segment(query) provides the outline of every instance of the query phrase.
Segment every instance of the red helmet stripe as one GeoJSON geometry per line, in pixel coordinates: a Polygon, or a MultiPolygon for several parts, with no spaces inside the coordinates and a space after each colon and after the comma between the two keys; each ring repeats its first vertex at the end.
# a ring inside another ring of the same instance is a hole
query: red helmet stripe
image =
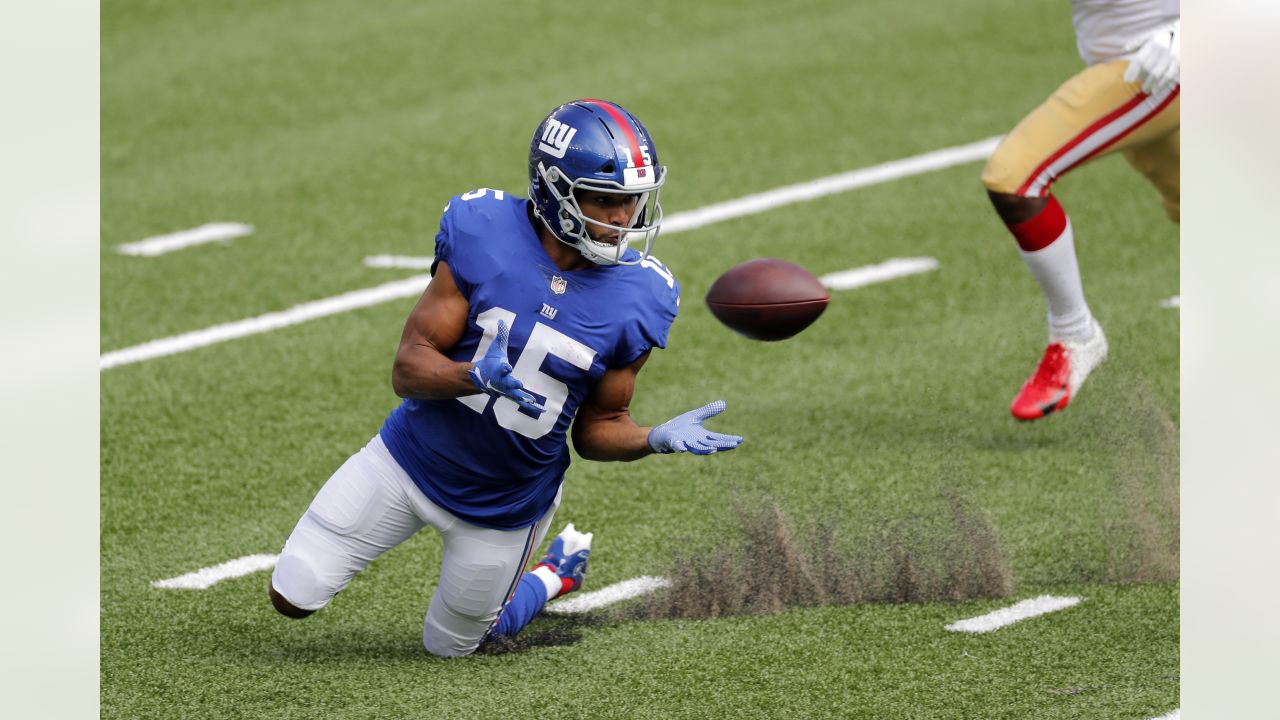
{"type": "Polygon", "coordinates": [[[596,104],[614,119],[617,125],[621,128],[626,139],[629,144],[634,167],[645,167],[644,157],[640,150],[638,139],[625,115],[612,103],[597,99],[585,98],[580,101],[596,104]]]}

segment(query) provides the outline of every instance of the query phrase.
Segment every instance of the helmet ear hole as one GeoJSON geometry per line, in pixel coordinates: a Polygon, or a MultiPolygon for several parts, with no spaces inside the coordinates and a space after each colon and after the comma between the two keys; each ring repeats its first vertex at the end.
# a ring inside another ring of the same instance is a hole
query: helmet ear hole
{"type": "Polygon", "coordinates": [[[600,168],[600,172],[606,174],[612,175],[615,171],[615,167],[614,162],[610,161],[600,168]]]}

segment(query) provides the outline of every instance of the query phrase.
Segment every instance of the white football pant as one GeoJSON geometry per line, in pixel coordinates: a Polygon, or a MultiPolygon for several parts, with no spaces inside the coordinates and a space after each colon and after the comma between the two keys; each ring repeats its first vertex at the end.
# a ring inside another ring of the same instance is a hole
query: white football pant
{"type": "Polygon", "coordinates": [[[391,455],[378,435],[346,461],[323,486],[293,530],[282,551],[272,577],[272,587],[294,606],[306,610],[319,610],[373,560],[429,524],[443,537],[443,556],[439,581],[424,621],[423,643],[433,655],[456,657],[473,652],[512,594],[534,550],[542,544],[560,500],[560,492],[543,518],[530,528],[508,531],[483,528],[465,522],[426,498],[391,455]]]}

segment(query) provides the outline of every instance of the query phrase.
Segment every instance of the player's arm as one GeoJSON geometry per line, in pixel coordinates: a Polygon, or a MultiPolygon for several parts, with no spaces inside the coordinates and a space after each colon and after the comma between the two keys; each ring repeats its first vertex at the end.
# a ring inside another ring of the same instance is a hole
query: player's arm
{"type": "Polygon", "coordinates": [[[638,426],[629,414],[629,406],[634,393],[636,377],[650,354],[646,352],[630,365],[606,371],[578,410],[572,428],[572,436],[575,449],[583,458],[601,461],[628,461],[638,459],[653,452],[646,440],[650,428],[638,426]]]}
{"type": "Polygon", "coordinates": [[[623,368],[607,370],[578,411],[572,430],[575,449],[583,458],[602,461],[619,460],[626,461],[638,459],[652,453],[691,452],[702,455],[735,448],[743,441],[742,437],[712,432],[702,426],[703,421],[723,411],[726,403],[719,400],[653,427],[639,427],[630,416],[629,407],[634,391],[636,375],[649,357],[647,352],[631,364],[623,368]]]}
{"type": "Polygon", "coordinates": [[[413,399],[449,399],[481,392],[468,376],[473,363],[452,361],[446,354],[461,338],[467,326],[468,302],[458,289],[447,264],[443,261],[438,263],[434,276],[407,319],[392,370],[392,386],[398,396],[413,399]]]}
{"type": "Polygon", "coordinates": [[[392,385],[398,396],[413,399],[451,399],[480,392],[507,397],[533,412],[541,412],[543,408],[512,373],[513,369],[507,359],[508,329],[504,321],[499,321],[497,333],[484,354],[475,362],[455,362],[445,354],[458,343],[467,327],[469,304],[458,288],[446,262],[437,263],[435,275],[407,320],[392,370],[392,385]]]}

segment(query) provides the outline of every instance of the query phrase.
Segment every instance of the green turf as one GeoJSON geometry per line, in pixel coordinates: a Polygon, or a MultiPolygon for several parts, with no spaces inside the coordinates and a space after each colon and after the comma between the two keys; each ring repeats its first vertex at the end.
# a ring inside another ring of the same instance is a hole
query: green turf
{"type": "MultiPolygon", "coordinates": [[[[104,717],[468,717],[555,712],[579,717],[634,717],[1153,718],[1178,706],[1178,314],[1157,304],[1178,292],[1178,236],[1151,189],[1118,158],[1107,158],[1069,176],[1056,190],[1071,215],[1090,304],[1107,329],[1113,353],[1068,413],[1028,426],[1007,417],[1008,400],[1037,360],[1043,337],[1043,301],[983,195],[978,162],[660,238],[655,253],[677,274],[685,298],[667,350],[654,355],[641,375],[632,414],[648,424],[718,397],[730,407],[713,425],[748,437],[741,450],[710,458],[658,457],[631,464],[573,463],[558,519],[596,532],[590,586],[669,571],[672,538],[693,557],[742,543],[741,509],[778,506],[799,535],[832,529],[842,550],[887,574],[908,555],[929,593],[945,598],[950,564],[966,539],[953,507],[993,534],[1010,581],[1009,598],[797,608],[778,614],[699,620],[605,620],[572,629],[579,641],[454,662],[435,661],[420,648],[421,621],[439,560],[439,542],[427,532],[385,555],[317,616],[297,624],[274,615],[265,599],[265,572],[192,592],[154,590],[149,582],[252,553],[276,552],[322,481],[373,434],[395,402],[388,375],[409,299],[102,373],[102,705],[104,717]],[[757,256],[783,257],[823,274],[896,257],[937,257],[939,271],[838,294],[815,327],[786,343],[758,344],[724,330],[700,301],[713,279],[731,264],[757,256]],[[943,632],[943,624],[1044,592],[1087,596],[1080,607],[977,638],[943,632]]],[[[645,119],[671,172],[663,200],[669,213],[1002,133],[1078,67],[1067,6],[1055,0],[929,2],[908,12],[892,2],[648,3],[625,10],[578,3],[345,3],[104,3],[102,15],[102,344],[104,352],[413,275],[363,267],[366,254],[427,255],[445,198],[480,185],[523,194],[528,133],[553,104],[582,95],[617,99],[645,119]],[[114,245],[213,221],[251,222],[255,235],[147,260],[115,254],[114,245]]],[[[538,621],[529,631],[551,633],[565,622],[538,621]]]]}

